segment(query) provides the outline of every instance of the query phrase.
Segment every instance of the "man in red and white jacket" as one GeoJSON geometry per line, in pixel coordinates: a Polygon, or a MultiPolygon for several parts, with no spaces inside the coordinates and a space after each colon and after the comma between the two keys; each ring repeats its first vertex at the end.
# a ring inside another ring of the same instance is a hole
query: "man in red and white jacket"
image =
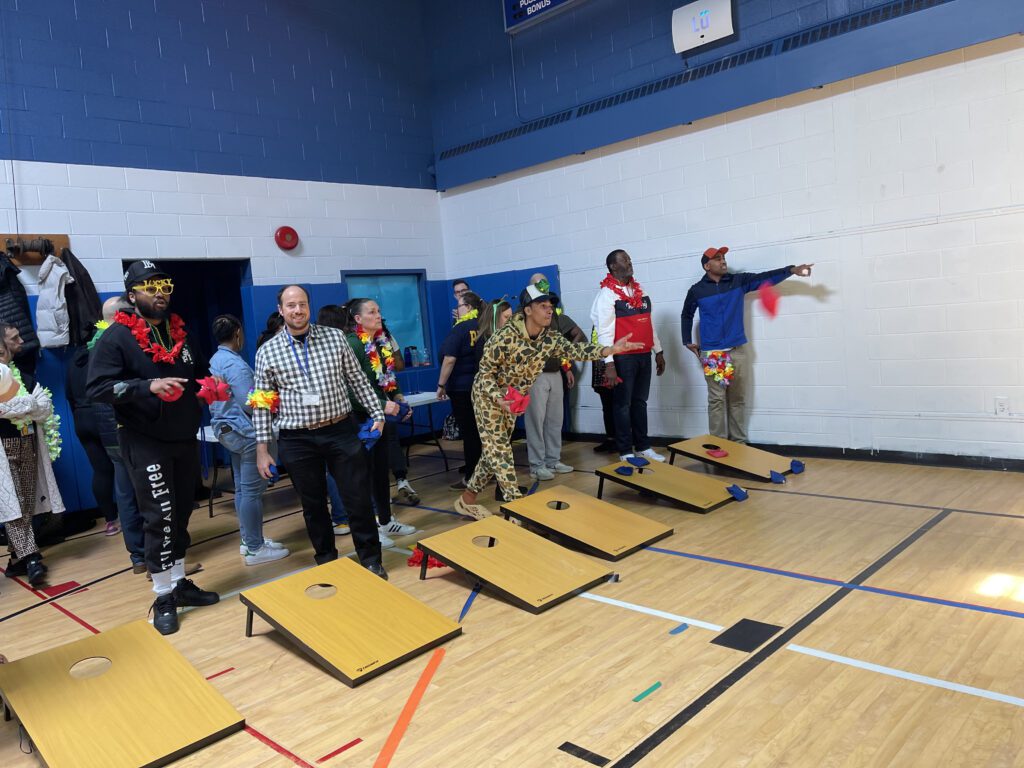
{"type": "Polygon", "coordinates": [[[655,461],[664,462],[665,458],[653,450],[648,436],[647,407],[651,378],[651,352],[654,351],[657,376],[665,372],[665,359],[653,321],[651,301],[634,277],[631,259],[626,251],[618,249],[608,254],[606,263],[609,273],[603,281],[591,309],[591,318],[597,332],[597,342],[608,347],[618,338],[630,333],[632,341],[642,343],[644,347],[633,352],[606,358],[605,381],[613,390],[615,437],[617,451],[623,460],[636,455],[655,461]]]}

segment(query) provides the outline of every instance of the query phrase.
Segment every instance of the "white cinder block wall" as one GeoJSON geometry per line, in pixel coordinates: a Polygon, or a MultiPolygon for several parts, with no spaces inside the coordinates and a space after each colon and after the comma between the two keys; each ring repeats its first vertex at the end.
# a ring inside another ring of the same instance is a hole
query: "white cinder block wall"
{"type": "MultiPolygon", "coordinates": [[[[655,322],[667,352],[668,372],[654,383],[649,412],[651,434],[674,436],[706,432],[705,387],[695,358],[681,347],[679,315],[687,288],[703,274],[697,256],[709,245],[729,245],[732,269],[754,271],[800,262],[816,263],[812,280],[792,278],[781,286],[780,315],[771,321],[750,301],[747,326],[755,354],[750,439],[761,442],[1024,458],[1024,37],[1015,36],[901,66],[588,153],[442,194],[441,217],[448,276],[558,262],[566,310],[585,330],[607,252],[619,246],[631,253],[638,278],[655,301],[655,322]],[[1010,415],[996,416],[996,397],[1008,397],[1010,415]]],[[[588,367],[575,411],[576,429],[601,432],[600,403],[589,386],[588,367]]]]}
{"type": "MultiPolygon", "coordinates": [[[[427,190],[47,163],[8,161],[0,162],[0,224],[5,232],[70,234],[73,252],[83,261],[101,292],[123,290],[121,259],[251,259],[253,283],[263,285],[294,281],[313,283],[338,282],[340,269],[409,268],[426,269],[430,279],[442,279],[445,273],[437,193],[427,190]],[[275,245],[272,234],[283,224],[297,229],[301,245],[286,253],[275,245]]],[[[34,291],[35,268],[26,268],[22,274],[29,291],[34,291]]]]}

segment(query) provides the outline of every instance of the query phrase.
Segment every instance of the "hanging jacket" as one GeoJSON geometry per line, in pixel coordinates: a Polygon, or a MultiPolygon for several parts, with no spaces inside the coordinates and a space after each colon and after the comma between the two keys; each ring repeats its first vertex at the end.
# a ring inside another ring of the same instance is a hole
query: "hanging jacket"
{"type": "Polygon", "coordinates": [[[0,251],[0,320],[15,325],[18,329],[23,341],[23,347],[14,360],[23,377],[26,387],[31,390],[35,382],[35,373],[40,345],[39,340],[32,322],[25,288],[17,276],[21,270],[14,264],[6,253],[0,251]]]}
{"type": "Polygon", "coordinates": [[[74,282],[68,285],[65,293],[69,318],[70,332],[70,345],[77,346],[86,344],[92,336],[94,325],[102,316],[102,303],[89,272],[69,248],[64,248],[61,252],[61,259],[74,282]]]}
{"type": "Polygon", "coordinates": [[[70,326],[68,310],[65,294],[68,284],[74,282],[67,269],[57,256],[50,254],[44,261],[40,267],[38,275],[39,294],[36,309],[36,324],[41,348],[57,348],[67,346],[70,339],[70,326]]]}

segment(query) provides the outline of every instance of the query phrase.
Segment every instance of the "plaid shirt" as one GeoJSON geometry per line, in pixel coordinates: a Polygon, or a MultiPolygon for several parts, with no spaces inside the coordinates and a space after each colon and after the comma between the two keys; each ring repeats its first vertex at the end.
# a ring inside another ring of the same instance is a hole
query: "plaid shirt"
{"type": "MultiPolygon", "coordinates": [[[[256,351],[255,389],[277,391],[280,397],[280,408],[275,417],[279,429],[302,429],[347,415],[353,410],[346,390],[346,381],[373,420],[382,421],[384,417],[379,400],[341,330],[310,323],[308,335],[304,343],[295,342],[285,328],[256,351]],[[303,393],[318,393],[319,405],[303,405],[303,393]]],[[[268,443],[272,440],[271,415],[267,409],[253,409],[253,419],[257,442],[268,443]]]]}

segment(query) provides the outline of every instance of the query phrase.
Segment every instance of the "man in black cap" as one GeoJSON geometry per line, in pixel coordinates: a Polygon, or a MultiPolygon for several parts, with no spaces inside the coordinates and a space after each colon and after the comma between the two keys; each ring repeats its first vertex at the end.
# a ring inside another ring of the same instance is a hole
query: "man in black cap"
{"type": "Polygon", "coordinates": [[[527,394],[549,359],[594,360],[636,349],[642,345],[629,341],[629,335],[619,339],[611,346],[570,342],[562,333],[549,332],[558,300],[558,296],[531,283],[520,295],[520,311],[492,336],[484,348],[478,372],[473,383],[472,398],[483,450],[482,455],[464,493],[455,501],[454,510],[459,513],[479,520],[491,515],[490,510],[476,502],[478,494],[494,476],[505,501],[521,498],[511,446],[511,436],[518,412],[513,399],[507,397],[512,387],[522,395],[527,394]]]}
{"type": "Polygon", "coordinates": [[[149,260],[132,263],[124,275],[129,311],[118,312],[94,348],[89,367],[87,391],[90,400],[113,404],[117,420],[122,457],[129,471],[144,523],[144,548],[146,564],[152,576],[154,593],[154,626],[163,635],[178,631],[177,607],[212,605],[220,600],[216,593],[202,590],[185,577],[184,556],[190,542],[187,526],[192,510],[196,476],[199,470],[196,436],[201,414],[194,381],[203,368],[189,343],[183,321],[169,310],[174,285],[168,275],[149,260]]]}
{"type": "Polygon", "coordinates": [[[725,257],[729,247],[709,247],[700,258],[705,275],[687,291],[681,315],[682,344],[696,355],[704,371],[708,390],[709,431],[713,435],[743,444],[747,443],[745,399],[748,373],[747,344],[743,316],[745,294],[757,289],[766,282],[774,286],[793,275],[809,277],[814,264],[793,265],[761,273],[730,273],[725,257]],[[693,320],[698,309],[700,313],[700,346],[693,341],[693,320]]]}

